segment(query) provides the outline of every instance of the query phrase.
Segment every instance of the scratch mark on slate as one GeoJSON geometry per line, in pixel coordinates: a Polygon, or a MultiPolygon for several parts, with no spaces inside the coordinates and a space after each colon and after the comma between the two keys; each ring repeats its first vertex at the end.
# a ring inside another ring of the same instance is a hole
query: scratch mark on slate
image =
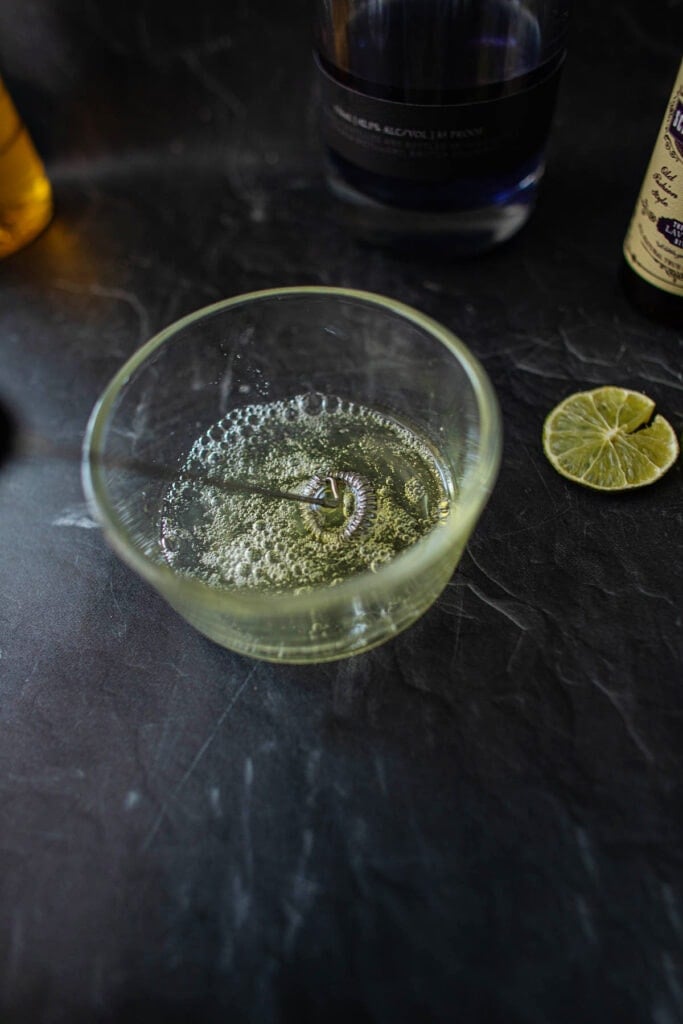
{"type": "Polygon", "coordinates": [[[375,765],[375,769],[381,792],[385,797],[387,794],[387,789],[386,778],[383,760],[379,755],[375,755],[374,761],[375,765]]]}
{"type": "Polygon", "coordinates": [[[498,612],[510,621],[524,634],[530,628],[529,623],[524,621],[524,606],[518,601],[514,602],[496,599],[487,595],[475,584],[469,581],[468,586],[471,592],[483,602],[494,610],[498,612]]]}
{"type": "Polygon", "coordinates": [[[635,729],[618,695],[602,684],[596,676],[590,676],[590,681],[606,698],[616,711],[621,719],[628,734],[637,748],[650,763],[654,762],[655,758],[635,729]]]}
{"type": "Polygon", "coordinates": [[[13,915],[10,934],[9,950],[7,956],[7,965],[5,973],[5,990],[9,989],[13,982],[17,974],[22,950],[24,943],[24,938],[23,917],[21,911],[17,910],[13,915]]]}
{"type": "Polygon", "coordinates": [[[310,829],[304,829],[302,836],[302,849],[294,876],[290,896],[284,904],[288,924],[284,938],[284,947],[285,953],[291,952],[297,935],[304,922],[308,910],[314,900],[319,888],[316,882],[307,878],[306,871],[314,843],[314,832],[310,829]]]}
{"type": "Polygon", "coordinates": [[[250,809],[251,803],[251,790],[253,782],[253,763],[251,757],[247,757],[244,766],[244,795],[242,811],[242,819],[244,838],[245,865],[248,883],[251,884],[253,877],[253,850],[251,834],[250,809]]]}
{"type": "Polygon", "coordinates": [[[53,286],[58,289],[80,295],[89,294],[97,298],[109,299],[123,303],[134,313],[138,323],[139,343],[150,337],[150,326],[147,310],[139,298],[131,291],[114,287],[108,287],[95,283],[85,287],[80,287],[66,280],[56,280],[53,286]]]}
{"type": "Polygon", "coordinates": [[[241,99],[209,73],[198,58],[196,53],[186,52],[183,56],[184,61],[189,70],[201,83],[209,93],[221,100],[235,117],[241,119],[245,117],[247,108],[241,99]]]}
{"type": "Polygon", "coordinates": [[[250,671],[219,717],[215,725],[200,748],[186,771],[172,792],[170,800],[163,802],[158,814],[149,832],[142,845],[142,850],[146,851],[153,841],[168,811],[169,804],[175,799],[196,769],[212,744],[242,693],[256,671],[256,665],[250,671]]]}
{"type": "Polygon", "coordinates": [[[672,887],[667,883],[661,883],[662,895],[667,915],[675,932],[679,937],[683,937],[683,924],[679,910],[676,904],[675,896],[672,887]]]}
{"type": "Polygon", "coordinates": [[[663,952],[661,956],[662,958],[663,973],[667,983],[670,992],[676,1004],[679,1009],[683,1003],[683,990],[677,976],[677,966],[672,956],[667,952],[663,952]]]}
{"type": "Polygon", "coordinates": [[[85,529],[95,529],[99,528],[99,523],[94,520],[88,513],[86,506],[80,506],[73,508],[64,510],[62,514],[53,519],[51,525],[57,527],[73,527],[85,529]]]}
{"type": "Polygon", "coordinates": [[[218,818],[222,817],[222,809],[220,789],[218,786],[212,786],[209,791],[209,798],[211,809],[215,817],[218,818]]]}
{"type": "Polygon", "coordinates": [[[595,944],[597,940],[595,929],[590,910],[586,901],[582,896],[577,896],[575,901],[580,924],[582,930],[587,941],[591,944],[595,944]]]}
{"type": "Polygon", "coordinates": [[[594,880],[597,878],[598,870],[596,860],[592,850],[591,842],[584,828],[576,826],[575,831],[580,859],[588,875],[594,880]]]}

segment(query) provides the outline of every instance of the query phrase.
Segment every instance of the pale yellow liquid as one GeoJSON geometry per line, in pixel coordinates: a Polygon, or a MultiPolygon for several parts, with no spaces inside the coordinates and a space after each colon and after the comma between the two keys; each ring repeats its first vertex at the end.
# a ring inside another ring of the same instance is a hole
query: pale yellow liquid
{"type": "Polygon", "coordinates": [[[249,406],[233,411],[196,441],[178,478],[168,490],[162,514],[161,539],[165,559],[177,570],[224,589],[296,593],[318,586],[333,586],[358,573],[375,571],[442,523],[448,515],[453,487],[447,468],[431,445],[405,425],[368,407],[310,393],[279,402],[249,406]],[[310,507],[296,502],[242,494],[229,494],[212,482],[227,478],[304,494],[311,477],[342,471],[360,474],[373,494],[372,509],[351,538],[343,535],[344,510],[312,512],[322,527],[310,529],[310,507]]]}
{"type": "Polygon", "coordinates": [[[53,209],[51,187],[43,166],[30,137],[2,81],[0,81],[0,258],[16,251],[41,232],[51,218],[53,209]]]}

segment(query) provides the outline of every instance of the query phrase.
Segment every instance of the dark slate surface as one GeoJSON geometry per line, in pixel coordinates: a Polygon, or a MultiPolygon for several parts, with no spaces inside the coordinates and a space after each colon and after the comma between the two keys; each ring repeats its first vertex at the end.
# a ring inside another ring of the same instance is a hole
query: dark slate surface
{"type": "Polygon", "coordinates": [[[39,0],[0,6],[0,46],[6,75],[48,160],[60,211],[48,233],[0,267],[1,393],[23,419],[65,446],[79,446],[90,407],[114,370],[151,332],[212,299],[277,284],[324,283],[366,287],[410,302],[454,328],[483,360],[499,393],[507,432],[501,480],[460,567],[440,601],[412,630],[367,656],[317,668],[277,668],[234,655],[201,638],[109,553],[84,504],[76,464],[12,461],[0,474],[0,1017],[4,1023],[310,1021],[676,1024],[683,1019],[681,792],[681,467],[644,492],[615,498],[584,492],[551,472],[538,444],[544,413],[570,391],[609,382],[645,389],[680,432],[683,419],[680,333],[652,325],[629,307],[616,282],[620,245],[678,60],[682,9],[674,0],[578,2],[542,201],[531,224],[509,247],[479,261],[412,260],[358,247],[337,222],[321,181],[311,101],[309,10],[304,2],[197,0],[193,3],[39,0]]]}

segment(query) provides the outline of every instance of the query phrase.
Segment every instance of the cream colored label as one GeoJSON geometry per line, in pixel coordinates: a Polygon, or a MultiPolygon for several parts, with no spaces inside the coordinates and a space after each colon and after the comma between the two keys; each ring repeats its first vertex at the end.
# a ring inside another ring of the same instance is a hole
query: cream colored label
{"type": "Polygon", "coordinates": [[[640,277],[662,290],[683,296],[683,65],[682,61],[641,189],[634,213],[624,243],[624,255],[629,265],[640,277]]]}

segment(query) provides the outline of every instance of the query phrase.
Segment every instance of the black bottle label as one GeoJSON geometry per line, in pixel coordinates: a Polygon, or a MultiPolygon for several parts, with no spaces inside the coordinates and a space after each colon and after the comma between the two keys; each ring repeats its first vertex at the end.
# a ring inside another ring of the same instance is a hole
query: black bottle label
{"type": "Polygon", "coordinates": [[[560,69],[558,63],[536,83],[496,99],[450,104],[421,104],[398,102],[368,95],[338,81],[317,61],[321,90],[322,133],[327,144],[348,161],[368,171],[396,178],[427,181],[445,181],[452,177],[487,174],[494,156],[497,172],[507,165],[514,167],[542,150],[551,120],[560,69]]]}

